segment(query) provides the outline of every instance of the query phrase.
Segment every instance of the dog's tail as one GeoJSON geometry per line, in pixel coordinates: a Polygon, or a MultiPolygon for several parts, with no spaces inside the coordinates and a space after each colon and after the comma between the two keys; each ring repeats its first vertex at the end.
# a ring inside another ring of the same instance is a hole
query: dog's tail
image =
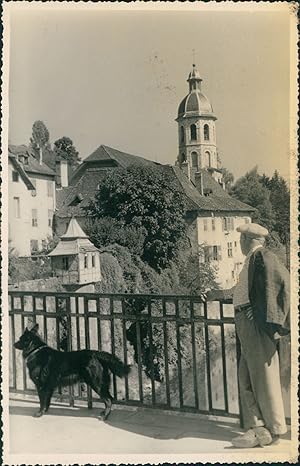
{"type": "Polygon", "coordinates": [[[100,362],[104,365],[106,365],[113,374],[121,378],[123,377],[130,372],[131,368],[130,365],[126,365],[117,357],[109,353],[104,351],[99,351],[101,352],[97,352],[97,356],[100,362]]]}

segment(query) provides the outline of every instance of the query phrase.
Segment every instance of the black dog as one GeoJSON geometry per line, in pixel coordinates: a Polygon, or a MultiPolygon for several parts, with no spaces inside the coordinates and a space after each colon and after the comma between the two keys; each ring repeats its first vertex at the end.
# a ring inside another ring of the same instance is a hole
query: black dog
{"type": "Polygon", "coordinates": [[[59,386],[66,386],[80,381],[84,382],[92,388],[103,400],[105,404],[105,410],[100,413],[100,418],[105,421],[110,414],[112,403],[112,397],[109,392],[110,380],[110,372],[121,378],[130,371],[130,367],[123,364],[121,360],[107,352],[88,350],[65,352],[58,351],[46,345],[38,334],[38,323],[31,330],[25,329],[25,331],[18,341],[14,343],[14,347],[23,351],[23,356],[26,361],[30,377],[37,389],[40,401],[40,409],[34,416],[39,417],[48,411],[54,390],[59,386]]]}

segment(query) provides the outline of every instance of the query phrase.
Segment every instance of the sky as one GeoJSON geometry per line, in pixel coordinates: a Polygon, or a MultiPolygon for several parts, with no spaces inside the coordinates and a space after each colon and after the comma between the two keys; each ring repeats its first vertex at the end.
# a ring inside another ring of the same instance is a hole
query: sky
{"type": "Polygon", "coordinates": [[[180,102],[188,92],[187,78],[194,60],[203,80],[201,88],[212,104],[217,119],[216,126],[218,151],[223,164],[238,178],[257,165],[260,173],[272,174],[276,168],[283,176],[288,177],[290,145],[289,121],[290,77],[290,16],[288,8],[272,8],[268,2],[269,11],[256,10],[248,11],[233,8],[224,11],[201,8],[190,11],[154,11],[117,10],[111,3],[108,9],[93,8],[79,9],[76,4],[64,11],[56,1],[56,8],[36,8],[33,2],[25,2],[31,7],[24,9],[13,9],[10,14],[9,136],[11,144],[28,144],[34,121],[43,120],[49,130],[51,143],[63,136],[69,136],[83,159],[102,144],[163,163],[174,164],[178,154],[177,125],[175,120],[180,102]]]}

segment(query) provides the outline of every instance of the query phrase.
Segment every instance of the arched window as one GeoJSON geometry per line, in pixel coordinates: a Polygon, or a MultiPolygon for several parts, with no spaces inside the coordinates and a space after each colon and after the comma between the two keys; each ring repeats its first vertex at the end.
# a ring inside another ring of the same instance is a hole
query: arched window
{"type": "Polygon", "coordinates": [[[204,127],[204,140],[209,140],[209,128],[208,124],[205,124],[204,127]]]}
{"type": "Polygon", "coordinates": [[[209,167],[213,166],[212,165],[211,154],[209,151],[206,151],[205,154],[205,165],[209,167]]]}
{"type": "Polygon", "coordinates": [[[197,140],[197,134],[196,125],[194,124],[193,123],[190,127],[191,140],[197,140]]]}
{"type": "Polygon", "coordinates": [[[198,168],[198,156],[197,152],[193,152],[191,153],[191,157],[192,167],[194,168],[198,168]]]}
{"type": "Polygon", "coordinates": [[[184,131],[184,127],[182,126],[181,125],[180,132],[180,139],[181,143],[184,143],[185,139],[184,131]]]}

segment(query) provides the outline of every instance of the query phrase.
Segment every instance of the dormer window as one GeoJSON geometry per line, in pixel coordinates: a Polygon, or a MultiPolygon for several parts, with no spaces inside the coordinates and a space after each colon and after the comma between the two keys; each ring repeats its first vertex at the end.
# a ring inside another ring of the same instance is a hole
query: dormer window
{"type": "Polygon", "coordinates": [[[18,160],[21,164],[26,165],[28,165],[28,156],[24,154],[22,154],[18,156],[18,160]]]}
{"type": "Polygon", "coordinates": [[[81,193],[78,193],[74,198],[69,204],[69,206],[75,206],[79,204],[80,204],[80,203],[83,199],[83,197],[81,193]]]}

